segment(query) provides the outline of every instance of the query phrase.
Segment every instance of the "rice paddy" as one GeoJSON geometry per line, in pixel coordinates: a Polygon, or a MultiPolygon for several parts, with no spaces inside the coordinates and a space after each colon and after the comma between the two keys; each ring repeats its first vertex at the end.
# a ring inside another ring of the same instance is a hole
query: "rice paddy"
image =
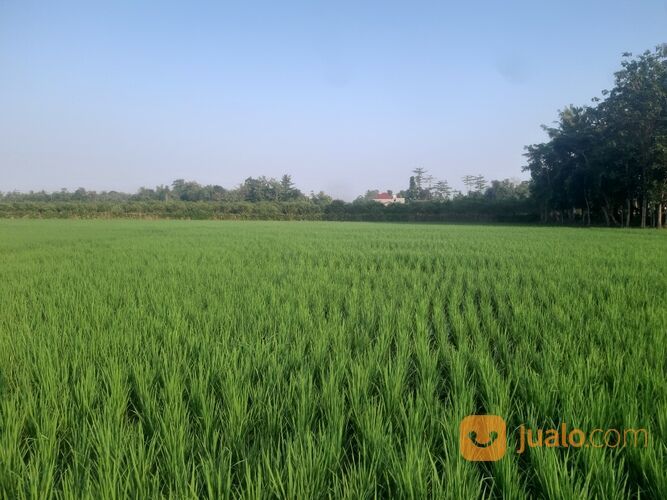
{"type": "Polygon", "coordinates": [[[0,222],[0,495],[4,498],[456,498],[666,498],[667,491],[667,232],[626,230],[305,222],[106,221],[42,221],[4,220],[0,222]],[[536,447],[516,454],[518,427],[557,428],[563,423],[586,430],[642,428],[651,436],[646,446],[536,447]],[[508,452],[497,462],[468,462],[459,453],[459,422],[470,414],[497,414],[507,422],[508,452]]]}

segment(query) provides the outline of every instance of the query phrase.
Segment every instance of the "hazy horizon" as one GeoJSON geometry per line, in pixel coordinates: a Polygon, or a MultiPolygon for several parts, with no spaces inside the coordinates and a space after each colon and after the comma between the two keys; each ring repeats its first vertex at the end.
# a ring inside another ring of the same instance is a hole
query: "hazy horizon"
{"type": "Polygon", "coordinates": [[[0,1],[0,191],[58,190],[64,187],[132,192],[181,178],[233,188],[250,176],[278,177],[287,172],[302,191],[321,191],[349,201],[369,189],[406,189],[411,170],[419,166],[461,190],[463,174],[483,174],[487,179],[528,178],[521,171],[523,146],[545,139],[540,125],[555,121],[557,110],[569,104],[586,104],[612,83],[623,52],[639,53],[665,41],[666,1],[561,3],[512,2],[449,6],[438,3],[340,2],[317,6],[306,2],[223,4],[204,2],[146,2],[139,6],[126,2],[95,6],[85,2],[0,1]]]}

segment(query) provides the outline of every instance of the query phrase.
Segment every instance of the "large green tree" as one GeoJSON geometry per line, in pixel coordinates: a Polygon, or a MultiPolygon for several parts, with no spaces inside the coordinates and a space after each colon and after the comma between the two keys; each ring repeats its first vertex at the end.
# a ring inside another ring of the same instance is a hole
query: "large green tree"
{"type": "Polygon", "coordinates": [[[583,214],[583,219],[590,225],[592,212],[601,213],[607,223],[629,226],[634,222],[645,228],[649,221],[657,227],[662,227],[663,211],[667,190],[667,124],[667,53],[663,46],[635,57],[624,53],[621,70],[615,73],[615,86],[609,91],[604,91],[602,100],[594,99],[594,106],[569,106],[559,112],[558,120],[554,127],[544,127],[548,137],[548,142],[527,146],[525,154],[532,181],[532,193],[540,202],[543,220],[554,219],[563,221],[564,215],[573,220],[578,213],[583,214]]]}

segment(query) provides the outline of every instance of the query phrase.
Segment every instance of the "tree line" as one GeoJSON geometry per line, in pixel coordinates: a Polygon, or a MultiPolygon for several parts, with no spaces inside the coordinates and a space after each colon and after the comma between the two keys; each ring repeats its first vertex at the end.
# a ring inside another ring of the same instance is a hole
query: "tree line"
{"type": "Polygon", "coordinates": [[[548,142],[527,146],[525,155],[528,161],[525,169],[531,174],[531,192],[538,205],[541,220],[562,222],[578,220],[587,225],[601,220],[608,226],[648,226],[663,227],[667,197],[667,44],[634,57],[629,53],[623,54],[622,69],[615,73],[614,88],[602,92],[602,98],[594,98],[589,106],[569,106],[560,111],[554,127],[543,126],[548,136],[548,142]]]}
{"type": "Polygon", "coordinates": [[[235,189],[226,189],[218,185],[203,185],[196,182],[177,179],[170,186],[162,185],[151,188],[141,188],[134,194],[111,191],[96,192],[80,188],[74,191],[38,192],[22,193],[16,192],[0,193],[0,217],[87,218],[123,217],[132,218],[240,219],[386,221],[438,221],[531,222],[536,220],[536,213],[529,195],[528,183],[508,179],[481,184],[465,193],[451,190],[445,193],[439,190],[440,182],[435,182],[424,168],[416,168],[407,189],[401,192],[410,201],[403,205],[396,204],[386,207],[373,200],[380,191],[372,190],[350,203],[335,199],[323,192],[306,195],[294,185],[290,176],[285,174],[280,180],[264,177],[248,178],[235,189]]]}
{"type": "Polygon", "coordinates": [[[282,175],[280,180],[263,176],[257,178],[249,177],[235,189],[226,189],[219,185],[202,185],[195,181],[187,181],[183,179],[174,180],[171,185],[159,185],[154,188],[141,187],[136,193],[131,194],[115,191],[106,191],[98,192],[79,188],[74,191],[62,190],[50,193],[44,191],[27,193],[15,192],[0,193],[0,200],[9,201],[56,202],[68,201],[79,202],[158,201],[211,202],[247,202],[274,201],[279,202],[302,201],[331,201],[324,193],[305,195],[295,186],[290,175],[282,175]]]}

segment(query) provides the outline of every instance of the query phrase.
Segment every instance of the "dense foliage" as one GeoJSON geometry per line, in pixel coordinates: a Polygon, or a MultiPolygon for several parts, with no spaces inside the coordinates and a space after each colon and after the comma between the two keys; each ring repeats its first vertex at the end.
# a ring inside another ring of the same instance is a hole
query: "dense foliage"
{"type": "Polygon", "coordinates": [[[603,219],[607,225],[664,226],[664,208],[667,201],[667,45],[633,58],[630,54],[626,54],[620,71],[615,74],[615,85],[612,90],[603,92],[604,100],[595,99],[593,106],[570,106],[561,111],[556,127],[545,127],[549,137],[549,142],[528,146],[526,154],[528,161],[527,170],[531,172],[533,197],[540,205],[542,221],[578,218],[589,224],[596,218],[603,219]]]}
{"type": "Polygon", "coordinates": [[[180,201],[158,202],[153,201],[99,202],[24,202],[0,203],[0,217],[11,218],[133,218],[252,220],[287,220],[392,221],[531,222],[539,220],[530,200],[490,200],[462,198],[445,202],[426,202],[385,207],[373,201],[367,202],[346,203],[339,200],[323,205],[307,201],[287,202],[184,202],[180,201]]]}
{"type": "Polygon", "coordinates": [[[0,498],[230,498],[588,498],[667,498],[667,292],[666,233],[600,229],[477,227],[449,225],[140,221],[0,220],[0,498]],[[503,416],[508,426],[557,427],[563,422],[583,429],[643,427],[651,433],[647,448],[536,448],[486,464],[466,462],[458,451],[458,425],[464,415],[487,412],[503,416]]]}
{"type": "Polygon", "coordinates": [[[448,192],[446,196],[440,196],[436,187],[428,186],[418,178],[419,197],[408,199],[409,203],[385,207],[372,199],[379,191],[371,191],[351,203],[335,200],[322,192],[306,196],[293,185],[289,176],[285,174],[281,181],[261,177],[257,179],[249,178],[237,189],[227,190],[220,186],[202,185],[193,181],[175,180],[171,186],[159,186],[154,189],[141,188],[136,194],[88,191],[82,188],[70,193],[65,190],[53,193],[39,192],[23,193],[11,192],[0,195],[0,217],[63,218],[146,218],[256,220],[339,220],[376,221],[447,221],[522,222],[536,221],[538,216],[526,182],[521,183],[508,180],[492,181],[488,188],[485,183],[465,194],[448,192]]]}

